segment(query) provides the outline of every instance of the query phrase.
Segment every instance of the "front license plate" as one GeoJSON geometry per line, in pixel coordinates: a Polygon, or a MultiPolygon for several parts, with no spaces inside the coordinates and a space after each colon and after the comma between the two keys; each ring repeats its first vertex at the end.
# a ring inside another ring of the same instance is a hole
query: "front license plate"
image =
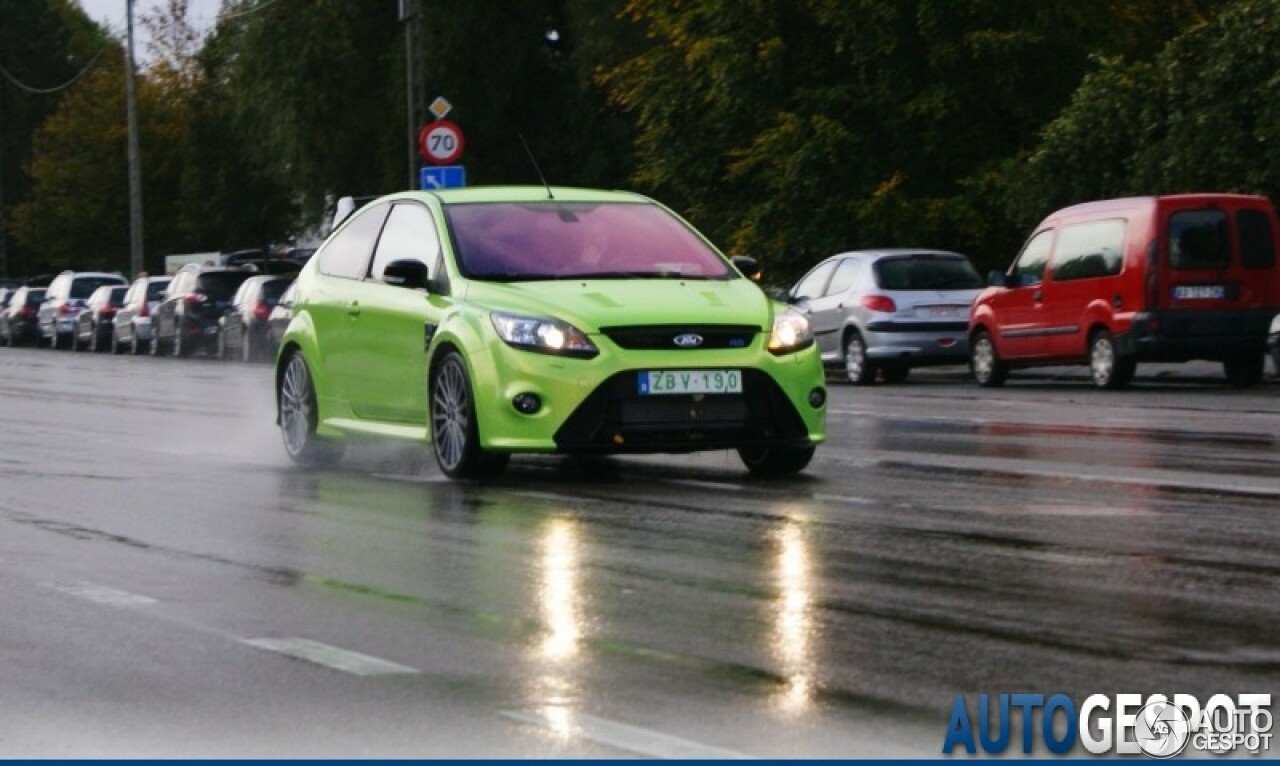
{"type": "Polygon", "coordinates": [[[1185,285],[1183,286],[1176,286],[1173,291],[1173,295],[1175,299],[1221,299],[1225,297],[1225,287],[1221,285],[1185,285]]]}
{"type": "Polygon", "coordinates": [[[639,393],[643,395],[686,394],[730,394],[742,392],[742,376],[740,370],[688,370],[684,371],[645,371],[639,373],[639,393]]]}

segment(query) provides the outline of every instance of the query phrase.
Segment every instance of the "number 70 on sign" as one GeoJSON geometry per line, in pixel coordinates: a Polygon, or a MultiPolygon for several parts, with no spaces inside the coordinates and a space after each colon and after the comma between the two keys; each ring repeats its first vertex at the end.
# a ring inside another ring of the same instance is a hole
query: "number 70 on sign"
{"type": "Polygon", "coordinates": [[[424,160],[435,165],[448,165],[456,162],[461,156],[465,144],[461,129],[451,121],[437,120],[426,125],[419,134],[418,141],[419,152],[424,160]]]}

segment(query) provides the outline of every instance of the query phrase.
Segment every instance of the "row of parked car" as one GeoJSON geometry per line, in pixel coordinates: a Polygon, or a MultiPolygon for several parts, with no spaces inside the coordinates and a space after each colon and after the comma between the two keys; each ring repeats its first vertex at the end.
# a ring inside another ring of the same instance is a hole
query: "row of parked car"
{"type": "Polygon", "coordinates": [[[264,274],[250,268],[188,264],[172,276],[141,276],[129,284],[123,276],[113,273],[64,271],[45,286],[28,285],[0,289],[0,344],[11,346],[30,345],[101,352],[185,356],[203,352],[250,361],[270,359],[291,317],[289,291],[297,270],[264,274]]]}
{"type": "Polygon", "coordinates": [[[1075,205],[1052,214],[1034,229],[1009,269],[990,272],[985,284],[963,254],[932,250],[884,250],[845,252],[822,261],[781,297],[806,315],[826,366],[843,370],[854,384],[904,381],[915,366],[967,363],[980,386],[1002,385],[1011,369],[1039,366],[1087,364],[1098,388],[1123,388],[1133,377],[1140,362],[1180,362],[1198,359],[1222,362],[1227,381],[1240,388],[1255,385],[1262,379],[1268,347],[1280,372],[1280,231],[1275,212],[1266,197],[1225,194],[1195,194],[1109,200],[1075,205]]]}

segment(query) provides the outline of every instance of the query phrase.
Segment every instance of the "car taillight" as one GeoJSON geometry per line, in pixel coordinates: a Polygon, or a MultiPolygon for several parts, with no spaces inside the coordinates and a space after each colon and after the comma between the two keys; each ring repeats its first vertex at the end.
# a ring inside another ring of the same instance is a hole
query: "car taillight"
{"type": "Polygon", "coordinates": [[[59,309],[59,313],[64,316],[71,315],[75,310],[75,306],[70,303],[64,303],[59,309]]]}
{"type": "Polygon", "coordinates": [[[207,297],[205,295],[198,293],[193,293],[185,296],[185,303],[191,307],[199,306],[207,301],[207,297]]]}
{"type": "Polygon", "coordinates": [[[896,305],[892,298],[887,296],[875,295],[868,295],[863,297],[861,302],[864,307],[870,310],[885,313],[892,313],[896,312],[896,305]]]}
{"type": "Polygon", "coordinates": [[[33,315],[37,313],[36,308],[31,306],[24,306],[18,311],[19,315],[24,316],[29,316],[33,315]]]}
{"type": "Polygon", "coordinates": [[[140,317],[149,317],[150,313],[150,302],[145,300],[141,305],[138,315],[140,317]]]}
{"type": "Polygon", "coordinates": [[[117,310],[115,307],[107,306],[101,308],[99,313],[101,317],[109,317],[114,316],[117,310]]]}
{"type": "Polygon", "coordinates": [[[270,308],[266,302],[262,301],[258,301],[253,310],[253,318],[260,320],[266,320],[269,316],[270,312],[270,308]]]}

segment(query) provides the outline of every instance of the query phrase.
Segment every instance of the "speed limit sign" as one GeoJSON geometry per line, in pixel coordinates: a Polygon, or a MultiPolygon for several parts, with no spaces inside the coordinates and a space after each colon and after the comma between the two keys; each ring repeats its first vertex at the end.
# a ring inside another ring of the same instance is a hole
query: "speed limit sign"
{"type": "Polygon", "coordinates": [[[464,143],[462,131],[455,123],[445,120],[439,120],[427,124],[420,133],[418,141],[419,150],[423,159],[434,165],[449,165],[455,163],[462,154],[464,143]]]}

